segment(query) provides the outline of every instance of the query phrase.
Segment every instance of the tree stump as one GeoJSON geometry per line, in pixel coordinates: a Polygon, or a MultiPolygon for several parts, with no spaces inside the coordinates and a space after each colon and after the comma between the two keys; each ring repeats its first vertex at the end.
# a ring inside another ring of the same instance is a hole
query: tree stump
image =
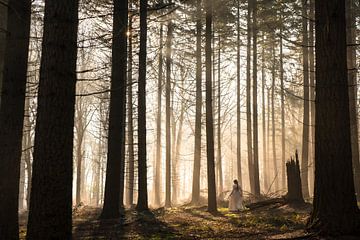
{"type": "Polygon", "coordinates": [[[299,202],[303,203],[304,201],[302,193],[301,179],[300,174],[300,169],[299,162],[298,153],[296,150],[295,157],[295,161],[291,156],[291,160],[286,163],[287,177],[288,192],[286,196],[287,201],[290,202],[299,202]]]}

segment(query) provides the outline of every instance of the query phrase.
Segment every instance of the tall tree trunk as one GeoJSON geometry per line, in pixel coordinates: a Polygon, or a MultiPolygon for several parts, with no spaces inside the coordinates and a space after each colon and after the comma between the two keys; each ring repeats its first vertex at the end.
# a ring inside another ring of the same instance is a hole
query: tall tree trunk
{"type": "Polygon", "coordinates": [[[309,61],[308,56],[309,58],[308,47],[308,15],[307,0],[302,0],[302,34],[303,38],[302,42],[303,60],[303,85],[304,93],[303,98],[304,104],[303,121],[302,154],[301,175],[303,196],[305,199],[309,198],[308,175],[308,166],[309,138],[309,79],[309,61]]]}
{"type": "Polygon", "coordinates": [[[220,81],[221,75],[221,42],[220,35],[219,33],[219,37],[218,58],[218,84],[217,88],[218,94],[217,98],[218,102],[217,127],[217,164],[218,176],[217,174],[218,182],[218,187],[220,199],[224,198],[223,197],[223,182],[222,157],[221,140],[222,142],[221,135],[221,85],[221,79],[220,81]]]}
{"type": "MultiPolygon", "coordinates": [[[[281,95],[280,93],[281,101],[281,185],[282,189],[286,189],[286,176],[285,178],[286,173],[285,152],[286,148],[285,143],[285,95],[284,90],[285,92],[284,85],[284,70],[283,65],[284,67],[283,58],[283,40],[281,36],[280,41],[280,73],[281,95]]],[[[282,32],[282,27],[280,35],[282,36],[283,30],[282,32]]],[[[282,20],[282,15],[281,17],[281,22],[282,20]]]]}
{"type": "Polygon", "coordinates": [[[129,28],[128,30],[129,34],[128,61],[128,76],[127,80],[128,84],[128,90],[127,94],[128,98],[127,104],[128,106],[128,133],[127,137],[128,145],[128,157],[129,155],[128,164],[128,173],[127,202],[131,207],[134,203],[134,171],[135,167],[134,154],[134,137],[133,114],[133,73],[132,75],[133,67],[133,36],[132,19],[130,16],[129,23],[129,28]]]}
{"type": "Polygon", "coordinates": [[[247,144],[248,162],[249,174],[250,188],[252,193],[254,193],[255,189],[254,181],[253,168],[253,155],[252,142],[251,109],[251,32],[252,34],[251,27],[251,21],[252,5],[252,1],[248,1],[247,25],[247,58],[246,81],[246,108],[247,130],[247,144]]]}
{"type": "Polygon", "coordinates": [[[351,133],[349,107],[349,88],[347,70],[345,4],[345,0],[320,0],[315,2],[316,24],[316,104],[315,161],[315,183],[314,206],[309,222],[309,226],[312,230],[319,231],[323,234],[336,235],[359,233],[360,215],[355,196],[352,162],[351,133]]]}
{"type": "Polygon", "coordinates": [[[125,155],[123,146],[125,143],[124,139],[125,133],[125,115],[126,89],[126,77],[127,67],[126,63],[127,57],[127,51],[128,11],[128,0],[120,1],[114,1],[113,32],[112,57],[112,69],[111,90],[110,103],[108,141],[108,150],[104,200],[104,204],[101,216],[102,219],[116,218],[120,216],[120,210],[123,206],[123,190],[124,172],[123,170],[125,161],[125,155]]]}
{"type": "MultiPolygon", "coordinates": [[[[182,96],[180,113],[179,120],[178,130],[177,133],[175,149],[173,159],[173,169],[174,169],[178,170],[179,168],[180,154],[182,142],[184,117],[186,109],[184,108],[186,107],[184,97],[186,96],[182,96]]],[[[173,171],[173,185],[172,200],[173,204],[178,202],[179,192],[179,184],[180,180],[178,174],[175,174],[179,171],[173,171]]],[[[185,77],[184,73],[184,69],[182,68],[181,85],[181,89],[184,89],[185,77]]]]}
{"type": "Polygon", "coordinates": [[[195,128],[195,139],[194,162],[193,173],[192,196],[192,203],[196,205],[199,203],[200,197],[200,178],[201,156],[201,132],[202,102],[202,63],[201,41],[202,23],[201,18],[202,14],[201,7],[201,0],[197,0],[197,8],[196,31],[196,105],[195,128]]]}
{"type": "MultiPolygon", "coordinates": [[[[272,78],[271,97],[271,108],[272,136],[272,144],[273,162],[274,178],[273,180],[275,184],[275,191],[279,190],[278,171],[277,161],[276,150],[276,138],[275,119],[275,77],[276,79],[275,70],[275,64],[272,66],[272,78]]],[[[274,64],[276,59],[275,56],[275,47],[273,44],[272,50],[273,60],[274,64]]]]}
{"type": "MultiPolygon", "coordinates": [[[[261,90],[262,96],[262,135],[263,155],[263,169],[264,189],[267,190],[269,186],[269,179],[268,170],[269,166],[268,161],[269,159],[267,155],[267,144],[266,140],[268,136],[267,137],[266,128],[266,116],[265,89],[266,85],[265,72],[265,49],[263,45],[262,50],[262,59],[261,68],[262,88],[262,92],[261,90]]],[[[264,33],[263,35],[263,43],[264,41],[264,33]]]]}
{"type": "MultiPolygon", "coordinates": [[[[31,162],[32,143],[31,134],[31,128],[32,128],[30,120],[30,98],[26,96],[25,101],[25,107],[24,111],[25,115],[24,117],[23,134],[23,151],[24,171],[24,175],[25,175],[25,171],[27,174],[27,178],[26,180],[24,176],[24,182],[23,205],[24,203],[24,198],[26,201],[26,207],[28,210],[30,201],[31,176],[31,167],[32,169],[31,162]],[[25,181],[27,181],[26,188],[25,190],[25,181]]],[[[29,89],[27,86],[27,91],[28,93],[29,89]]]]}
{"type": "Polygon", "coordinates": [[[25,0],[9,0],[8,5],[9,9],[8,14],[6,42],[4,61],[4,69],[1,96],[0,119],[0,202],[1,209],[0,214],[0,236],[4,239],[19,239],[18,223],[19,185],[22,142],[24,111],[27,69],[30,26],[31,1],[25,0]]]}
{"type": "Polygon", "coordinates": [[[84,135],[84,130],[83,132],[84,126],[83,117],[81,111],[76,111],[77,117],[75,125],[76,127],[76,136],[77,134],[76,143],[76,160],[77,164],[76,171],[76,205],[80,204],[81,200],[82,182],[83,174],[83,165],[82,167],[83,159],[83,150],[82,146],[84,135]]]}
{"type": "Polygon", "coordinates": [[[173,25],[171,21],[168,21],[168,28],[166,44],[166,82],[165,86],[166,94],[166,190],[165,203],[165,207],[171,207],[171,148],[171,141],[170,114],[171,102],[170,98],[171,86],[171,50],[173,30],[173,25]]]}
{"type": "Polygon", "coordinates": [[[241,98],[240,94],[241,88],[241,80],[240,76],[241,72],[241,60],[240,49],[241,51],[240,43],[241,45],[240,38],[240,0],[238,0],[237,11],[237,94],[237,146],[237,178],[241,188],[243,188],[242,177],[241,153],[241,98]]]}
{"type": "Polygon", "coordinates": [[[309,181],[310,195],[313,196],[314,184],[314,169],[315,147],[315,55],[314,47],[315,43],[314,38],[315,31],[314,27],[315,23],[315,11],[314,0],[310,0],[310,10],[309,33],[309,61],[310,83],[309,87],[310,91],[310,131],[311,135],[310,140],[311,152],[309,162],[309,181]]]}
{"type": "Polygon", "coordinates": [[[148,0],[140,0],[140,41],[139,64],[138,103],[138,186],[138,190],[139,188],[137,207],[136,207],[138,211],[147,211],[148,209],[147,177],[147,168],[146,157],[147,153],[146,148],[146,70],[147,46],[146,48],[147,40],[147,12],[148,0]]]}
{"type": "Polygon", "coordinates": [[[155,205],[160,205],[161,199],[161,195],[160,197],[162,183],[161,179],[161,164],[162,160],[161,145],[161,121],[162,117],[161,110],[162,95],[163,73],[163,25],[161,22],[160,29],[160,36],[159,59],[158,87],[157,92],[157,108],[158,106],[157,113],[157,125],[156,132],[157,130],[156,145],[156,165],[154,187],[155,191],[154,201],[155,205]]]}
{"type": "MultiPolygon", "coordinates": [[[[7,13],[8,9],[7,4],[7,0],[3,0],[4,4],[0,4],[0,49],[0,93],[2,90],[3,72],[5,56],[6,34],[7,26],[7,17],[8,19],[7,13]]],[[[1,103],[1,95],[0,97],[0,105],[1,103]]]]}
{"type": "MultiPolygon", "coordinates": [[[[348,46],[347,51],[347,64],[348,70],[349,92],[349,100],[350,116],[351,136],[351,140],[352,154],[354,173],[355,191],[357,195],[357,199],[360,199],[360,173],[359,150],[358,134],[357,103],[357,76],[356,51],[356,47],[353,46],[348,46]]],[[[346,8],[347,32],[346,30],[347,38],[347,43],[350,45],[356,44],[356,24],[354,10],[354,0],[345,0],[346,8]]]]}
{"type": "Polygon", "coordinates": [[[31,194],[29,217],[27,231],[27,239],[71,239],[72,227],[72,207],[73,139],[76,73],[77,40],[78,20],[78,1],[74,0],[53,1],[45,0],[45,7],[44,30],[42,48],[37,115],[35,134],[32,187],[31,194]]]}
{"type": "Polygon", "coordinates": [[[208,212],[217,212],[216,192],[215,177],[215,172],[214,149],[214,132],[213,130],[214,126],[213,122],[212,91],[212,49],[211,45],[212,39],[212,33],[213,5],[212,1],[206,1],[205,5],[206,13],[206,44],[205,48],[206,62],[206,126],[207,148],[207,165],[208,187],[208,212]]]}
{"type": "Polygon", "coordinates": [[[254,188],[252,193],[256,196],[260,196],[260,192],[259,169],[259,164],[258,133],[258,110],[257,87],[258,83],[257,78],[257,25],[257,0],[253,0],[253,9],[252,7],[253,15],[253,24],[252,28],[253,36],[253,129],[254,151],[253,170],[254,188]]]}

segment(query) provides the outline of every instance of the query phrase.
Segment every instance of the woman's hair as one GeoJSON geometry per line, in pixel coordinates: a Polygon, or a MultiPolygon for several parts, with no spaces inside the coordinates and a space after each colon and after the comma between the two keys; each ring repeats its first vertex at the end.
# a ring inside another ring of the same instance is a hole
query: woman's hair
{"type": "Polygon", "coordinates": [[[238,181],[236,178],[233,182],[235,182],[233,183],[237,185],[237,190],[239,190],[239,186],[238,181]]]}

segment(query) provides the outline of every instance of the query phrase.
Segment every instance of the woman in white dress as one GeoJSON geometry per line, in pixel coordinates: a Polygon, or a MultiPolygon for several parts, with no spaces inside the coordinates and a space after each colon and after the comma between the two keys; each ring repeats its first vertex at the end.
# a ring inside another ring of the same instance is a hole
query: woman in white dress
{"type": "Polygon", "coordinates": [[[232,181],[234,182],[232,191],[229,196],[229,211],[239,211],[243,209],[243,208],[242,189],[240,187],[237,180],[232,181]]]}

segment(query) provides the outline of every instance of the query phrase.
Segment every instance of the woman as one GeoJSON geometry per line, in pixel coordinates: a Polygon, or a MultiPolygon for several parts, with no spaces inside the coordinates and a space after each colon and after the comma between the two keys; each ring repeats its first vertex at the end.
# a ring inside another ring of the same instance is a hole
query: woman
{"type": "Polygon", "coordinates": [[[242,196],[242,192],[241,188],[240,188],[237,180],[234,180],[233,183],[234,183],[232,191],[229,196],[229,211],[239,211],[243,209],[242,196]]]}

